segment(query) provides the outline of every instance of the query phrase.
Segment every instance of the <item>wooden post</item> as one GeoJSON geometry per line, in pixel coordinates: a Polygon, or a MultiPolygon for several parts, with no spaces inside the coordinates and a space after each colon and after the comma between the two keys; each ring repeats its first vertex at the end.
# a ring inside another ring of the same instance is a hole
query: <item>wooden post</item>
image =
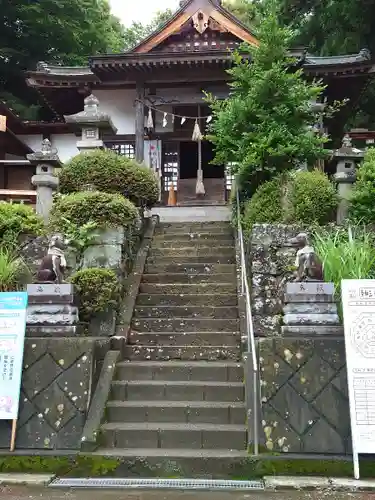
{"type": "Polygon", "coordinates": [[[17,419],[13,419],[12,422],[11,434],[10,451],[13,452],[15,448],[16,433],[17,425],[17,419]]]}
{"type": "Polygon", "coordinates": [[[142,163],[144,160],[144,86],[143,82],[137,82],[136,89],[135,117],[135,134],[136,138],[135,151],[135,157],[136,161],[142,163]]]}

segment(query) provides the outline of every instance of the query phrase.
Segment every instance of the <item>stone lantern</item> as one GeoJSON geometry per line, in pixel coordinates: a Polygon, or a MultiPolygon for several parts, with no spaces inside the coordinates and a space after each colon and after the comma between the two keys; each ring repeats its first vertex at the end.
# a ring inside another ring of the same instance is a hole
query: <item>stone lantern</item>
{"type": "Polygon", "coordinates": [[[46,223],[48,220],[53,201],[53,192],[58,188],[58,178],[55,174],[55,169],[62,166],[56,150],[52,148],[49,139],[44,139],[41,144],[41,150],[27,155],[27,158],[30,162],[30,164],[36,166],[36,173],[31,180],[32,184],[36,186],[37,195],[36,204],[36,212],[41,215],[46,223]]]}
{"type": "Polygon", "coordinates": [[[354,184],[356,180],[356,170],[359,163],[363,160],[365,153],[364,151],[353,147],[350,136],[346,134],[343,139],[341,147],[335,151],[333,155],[337,162],[336,171],[334,178],[338,187],[338,194],[340,199],[337,214],[337,223],[341,225],[348,215],[349,201],[354,184]]]}
{"type": "Polygon", "coordinates": [[[117,129],[114,125],[109,115],[100,111],[99,100],[92,94],[84,99],[84,110],[73,115],[64,116],[66,123],[73,124],[78,131],[81,132],[81,138],[77,142],[77,147],[80,152],[87,152],[103,148],[104,144],[102,138],[103,134],[106,133],[114,135],[117,133],[117,129]]]}

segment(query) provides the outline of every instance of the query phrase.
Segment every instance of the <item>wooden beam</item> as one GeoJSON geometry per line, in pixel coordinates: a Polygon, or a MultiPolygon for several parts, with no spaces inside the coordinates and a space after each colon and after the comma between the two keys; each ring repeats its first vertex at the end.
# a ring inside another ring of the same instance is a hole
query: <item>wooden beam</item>
{"type": "Polygon", "coordinates": [[[137,82],[136,89],[135,117],[135,134],[136,138],[135,151],[135,160],[141,163],[144,161],[144,99],[145,91],[143,82],[137,82]]]}

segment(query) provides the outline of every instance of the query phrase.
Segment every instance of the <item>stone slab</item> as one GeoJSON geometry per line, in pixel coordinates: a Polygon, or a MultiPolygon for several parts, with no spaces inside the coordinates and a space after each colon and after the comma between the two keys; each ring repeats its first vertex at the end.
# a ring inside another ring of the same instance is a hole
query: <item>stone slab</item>
{"type": "Polygon", "coordinates": [[[27,292],[29,296],[61,296],[74,295],[74,285],[69,283],[57,284],[48,283],[44,284],[45,283],[39,283],[41,284],[35,283],[37,284],[27,284],[27,292]]]}
{"type": "Polygon", "coordinates": [[[26,321],[27,325],[49,325],[56,326],[63,325],[61,326],[70,325],[75,325],[78,321],[78,313],[74,314],[63,314],[59,313],[55,314],[29,314],[28,312],[26,321]]]}
{"type": "Polygon", "coordinates": [[[317,325],[321,326],[328,325],[340,325],[338,314],[331,314],[301,313],[298,314],[285,314],[283,318],[284,325],[302,325],[300,326],[309,325],[317,325]]]}
{"type": "Polygon", "coordinates": [[[286,293],[289,294],[319,295],[323,294],[332,295],[334,294],[334,283],[316,282],[293,282],[286,284],[286,293]]]}
{"type": "Polygon", "coordinates": [[[78,315],[78,308],[69,304],[33,304],[28,306],[27,311],[28,315],[43,314],[49,314],[54,315],[58,314],[69,315],[78,315]]]}
{"type": "Polygon", "coordinates": [[[287,303],[333,303],[335,300],[334,295],[330,294],[290,294],[286,293],[284,296],[284,302],[287,303]]]}
{"type": "Polygon", "coordinates": [[[84,328],[83,325],[46,325],[28,325],[26,328],[26,337],[71,337],[80,336],[83,332],[84,328]]]}
{"type": "Polygon", "coordinates": [[[337,307],[336,303],[324,303],[321,302],[317,303],[289,303],[283,307],[283,311],[285,315],[290,314],[337,314],[337,307]]]}
{"type": "Polygon", "coordinates": [[[36,474],[14,473],[0,473],[0,485],[20,485],[41,486],[45,486],[49,484],[53,479],[55,477],[54,474],[36,474]]]}
{"type": "Polygon", "coordinates": [[[330,481],[328,477],[316,477],[312,476],[306,477],[280,476],[264,476],[264,484],[266,489],[303,489],[328,488],[331,486],[330,481]]]}
{"type": "Polygon", "coordinates": [[[70,305],[76,304],[78,296],[77,294],[75,295],[71,294],[69,295],[63,295],[59,296],[55,295],[40,295],[28,296],[28,305],[38,304],[57,305],[63,304],[70,305]]]}
{"type": "Polygon", "coordinates": [[[282,336],[310,336],[308,335],[315,336],[328,335],[341,336],[344,334],[344,330],[342,326],[336,325],[286,325],[281,327],[282,336]]]}

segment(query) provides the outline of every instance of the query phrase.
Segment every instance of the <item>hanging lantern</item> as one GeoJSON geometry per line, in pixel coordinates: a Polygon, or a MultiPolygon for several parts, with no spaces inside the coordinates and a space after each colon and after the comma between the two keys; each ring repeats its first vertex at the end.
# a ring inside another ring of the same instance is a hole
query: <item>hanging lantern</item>
{"type": "Polygon", "coordinates": [[[152,112],[151,108],[149,108],[148,112],[147,125],[147,129],[152,130],[154,127],[152,112]]]}
{"type": "Polygon", "coordinates": [[[195,123],[193,131],[192,140],[197,142],[202,140],[203,138],[203,136],[200,130],[199,124],[197,119],[195,122],[195,123]]]}

